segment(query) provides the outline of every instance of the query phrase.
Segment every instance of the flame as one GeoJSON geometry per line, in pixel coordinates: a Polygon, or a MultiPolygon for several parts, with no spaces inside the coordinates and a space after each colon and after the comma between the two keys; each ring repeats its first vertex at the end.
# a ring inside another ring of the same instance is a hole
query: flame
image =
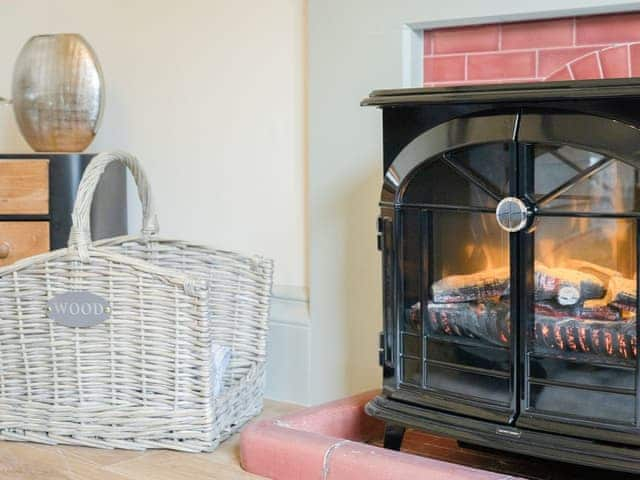
{"type": "MultiPolygon", "coordinates": [[[[635,221],[630,219],[601,218],[555,217],[540,216],[534,226],[534,256],[536,263],[552,268],[574,268],[576,260],[594,264],[626,278],[636,278],[636,234],[635,221]]],[[[471,236],[465,226],[461,228],[462,235],[458,238],[449,236],[441,240],[444,247],[440,273],[441,277],[505,268],[510,266],[509,247],[509,234],[501,230],[492,214],[469,216],[459,220],[471,223],[471,236]]],[[[593,176],[580,182],[544,208],[549,210],[607,212],[622,212],[630,210],[629,202],[635,198],[635,193],[629,191],[627,166],[616,162],[593,176]]],[[[602,156],[592,154],[589,160],[592,165],[601,160],[602,156]]],[[[559,180],[550,178],[550,182],[557,182],[544,187],[549,191],[556,187],[559,180]]]]}

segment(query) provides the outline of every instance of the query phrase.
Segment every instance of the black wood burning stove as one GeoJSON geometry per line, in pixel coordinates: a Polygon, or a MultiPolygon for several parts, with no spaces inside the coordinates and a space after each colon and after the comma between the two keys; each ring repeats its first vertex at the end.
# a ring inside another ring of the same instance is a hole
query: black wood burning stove
{"type": "Polygon", "coordinates": [[[384,135],[384,182],[379,223],[379,243],[383,258],[384,330],[381,336],[380,360],[384,374],[384,392],[367,406],[368,413],[387,421],[386,446],[398,448],[405,426],[450,436],[467,443],[582,464],[640,473],[640,374],[638,350],[638,280],[640,212],[640,79],[377,91],[362,103],[382,108],[384,135]]]}

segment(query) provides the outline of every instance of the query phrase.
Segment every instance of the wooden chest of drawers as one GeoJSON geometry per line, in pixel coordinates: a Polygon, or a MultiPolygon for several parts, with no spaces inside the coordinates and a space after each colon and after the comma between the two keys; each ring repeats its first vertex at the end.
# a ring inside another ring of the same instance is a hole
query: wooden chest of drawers
{"type": "MultiPolygon", "coordinates": [[[[0,154],[0,267],[12,263],[22,258],[66,246],[71,225],[71,214],[79,182],[83,172],[94,154],[0,154]]],[[[126,202],[126,175],[124,167],[112,164],[107,170],[98,188],[92,210],[92,231],[95,239],[125,234],[127,217],[126,202]]]]}

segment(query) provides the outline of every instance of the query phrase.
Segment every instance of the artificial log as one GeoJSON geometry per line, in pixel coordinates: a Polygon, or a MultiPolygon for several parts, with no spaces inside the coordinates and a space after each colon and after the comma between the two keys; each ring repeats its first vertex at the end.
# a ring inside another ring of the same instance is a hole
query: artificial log
{"type": "Polygon", "coordinates": [[[471,274],[463,275],[453,275],[447,276],[440,280],[435,282],[432,287],[432,294],[434,303],[457,303],[479,301],[509,295],[510,282],[509,271],[506,267],[497,269],[489,269],[471,274]]]}
{"type": "Polygon", "coordinates": [[[534,307],[536,315],[558,318],[564,318],[571,317],[584,320],[617,321],[622,320],[622,316],[619,310],[607,304],[596,301],[588,301],[581,305],[568,307],[559,305],[556,303],[550,303],[542,302],[536,303],[534,307]]]}
{"type": "MultiPolygon", "coordinates": [[[[575,305],[591,299],[598,299],[604,297],[606,290],[606,284],[596,276],[588,273],[566,268],[549,268],[536,262],[534,278],[535,297],[537,301],[555,300],[562,305],[575,305]]],[[[432,283],[432,295],[434,303],[448,303],[481,302],[491,299],[510,296],[510,283],[509,270],[505,268],[489,269],[465,275],[451,275],[432,283]]]]}
{"type": "Polygon", "coordinates": [[[624,359],[637,358],[636,322],[632,320],[615,322],[584,320],[573,318],[565,318],[561,319],[542,315],[537,315],[535,319],[535,329],[536,341],[540,346],[569,353],[574,352],[588,353],[624,359]]]}
{"type": "Polygon", "coordinates": [[[608,285],[608,296],[611,300],[611,304],[623,311],[635,312],[637,309],[637,281],[634,279],[630,279],[618,276],[610,278],[608,285]]]}
{"type": "Polygon", "coordinates": [[[536,301],[555,300],[561,305],[575,305],[590,299],[598,299],[604,297],[606,292],[605,285],[597,276],[587,273],[572,269],[564,268],[548,268],[537,264],[534,279],[535,297],[536,301]]]}
{"type": "Polygon", "coordinates": [[[510,304],[503,302],[487,302],[485,303],[461,303],[439,304],[431,303],[428,307],[428,313],[429,325],[431,333],[449,335],[479,339],[491,344],[502,346],[508,345],[511,337],[510,312],[510,304]]]}

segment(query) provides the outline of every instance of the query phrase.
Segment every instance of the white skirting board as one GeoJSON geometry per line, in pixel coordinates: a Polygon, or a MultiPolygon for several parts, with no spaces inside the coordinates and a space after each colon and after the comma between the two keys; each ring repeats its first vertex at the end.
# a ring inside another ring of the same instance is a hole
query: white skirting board
{"type": "Polygon", "coordinates": [[[310,404],[310,319],[308,290],[304,287],[275,285],[273,289],[270,318],[268,342],[266,398],[305,405],[310,404]]]}

